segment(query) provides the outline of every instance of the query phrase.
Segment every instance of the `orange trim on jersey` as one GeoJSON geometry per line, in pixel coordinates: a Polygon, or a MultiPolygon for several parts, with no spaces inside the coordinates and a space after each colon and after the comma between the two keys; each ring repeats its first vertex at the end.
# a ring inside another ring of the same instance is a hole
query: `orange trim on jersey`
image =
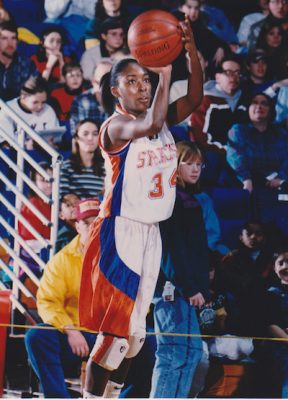
{"type": "Polygon", "coordinates": [[[102,125],[100,129],[99,136],[99,145],[101,149],[107,153],[107,154],[112,155],[119,152],[129,145],[132,139],[128,140],[123,146],[120,146],[115,149],[111,151],[109,151],[105,150],[102,141],[103,136],[109,124],[113,118],[117,116],[116,112],[117,113],[123,115],[129,116],[133,119],[137,119],[134,115],[130,114],[124,109],[119,105],[116,105],[115,110],[115,111],[102,125]]]}
{"type": "Polygon", "coordinates": [[[131,315],[135,304],[135,302],[124,293],[109,282],[101,271],[99,265],[93,272],[92,279],[95,280],[97,276],[97,287],[95,287],[92,303],[92,317],[90,323],[93,330],[112,334],[118,336],[128,338],[129,334],[129,328],[131,315]],[[110,306],[112,302],[113,307],[110,306]]]}
{"type": "Polygon", "coordinates": [[[124,293],[109,282],[101,271],[99,266],[100,258],[100,232],[103,221],[103,218],[97,218],[91,225],[89,238],[86,247],[86,253],[84,254],[83,265],[80,289],[79,304],[79,312],[80,326],[98,332],[104,332],[119,336],[128,338],[129,334],[129,329],[130,319],[135,302],[124,293]],[[113,302],[113,308],[109,306],[113,302]]]}
{"type": "MultiPolygon", "coordinates": [[[[119,174],[120,155],[116,155],[112,157],[111,156],[110,160],[112,168],[112,176],[111,181],[113,186],[116,181],[119,174]]],[[[104,207],[103,212],[104,216],[109,216],[110,214],[111,206],[113,195],[113,190],[111,190],[108,194],[106,200],[104,204],[105,208],[104,207]]]]}

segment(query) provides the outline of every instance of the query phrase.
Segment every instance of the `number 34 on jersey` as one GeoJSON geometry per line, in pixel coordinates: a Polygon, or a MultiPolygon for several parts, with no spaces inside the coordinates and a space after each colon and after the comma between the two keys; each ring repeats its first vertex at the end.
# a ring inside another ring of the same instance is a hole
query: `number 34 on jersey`
{"type": "MultiPolygon", "coordinates": [[[[149,198],[154,199],[163,198],[164,194],[164,190],[163,175],[160,171],[159,173],[155,174],[152,179],[151,182],[153,185],[153,189],[150,191],[148,193],[149,198]]],[[[173,173],[169,179],[169,183],[170,187],[174,187],[176,186],[177,176],[177,169],[174,169],[173,173]]]]}

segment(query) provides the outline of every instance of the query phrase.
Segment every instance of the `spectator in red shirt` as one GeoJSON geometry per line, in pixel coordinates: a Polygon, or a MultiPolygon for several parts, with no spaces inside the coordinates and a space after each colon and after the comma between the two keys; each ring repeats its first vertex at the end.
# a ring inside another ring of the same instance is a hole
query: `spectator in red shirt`
{"type": "Polygon", "coordinates": [[[64,78],[62,74],[62,70],[64,63],[70,61],[70,57],[68,57],[63,54],[64,36],[62,30],[57,27],[47,27],[42,33],[41,44],[40,42],[39,48],[36,54],[32,55],[31,58],[34,62],[37,69],[44,79],[45,79],[50,83],[58,83],[64,82],[64,78]]]}
{"type": "Polygon", "coordinates": [[[65,63],[62,69],[62,75],[64,79],[64,84],[57,88],[53,89],[50,95],[51,99],[51,104],[56,112],[57,116],[60,121],[69,121],[70,115],[70,111],[73,100],[85,90],[87,89],[83,76],[83,72],[81,67],[79,63],[73,61],[65,63]]]}

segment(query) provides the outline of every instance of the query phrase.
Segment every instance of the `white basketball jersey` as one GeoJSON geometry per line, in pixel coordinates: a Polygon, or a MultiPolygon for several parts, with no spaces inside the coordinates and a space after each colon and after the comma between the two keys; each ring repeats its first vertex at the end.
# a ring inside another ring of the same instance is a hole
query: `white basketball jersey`
{"type": "Polygon", "coordinates": [[[137,221],[145,223],[155,223],[166,219],[170,217],[173,210],[175,198],[177,158],[176,146],[173,137],[165,123],[160,133],[154,138],[145,137],[131,140],[122,148],[113,152],[108,152],[103,149],[102,141],[109,122],[116,114],[114,114],[110,119],[103,124],[100,133],[100,145],[105,162],[106,175],[105,182],[105,190],[104,199],[101,205],[100,216],[105,217],[113,215],[119,215],[137,221]]]}

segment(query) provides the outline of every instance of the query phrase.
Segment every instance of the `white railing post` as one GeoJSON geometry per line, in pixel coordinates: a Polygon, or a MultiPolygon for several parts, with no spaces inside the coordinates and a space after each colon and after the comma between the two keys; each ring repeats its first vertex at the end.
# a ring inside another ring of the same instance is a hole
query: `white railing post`
{"type": "MultiPolygon", "coordinates": [[[[0,223],[14,243],[9,246],[0,236],[0,243],[10,257],[13,261],[13,271],[0,259],[0,268],[9,276],[12,281],[12,287],[13,309],[17,308],[22,314],[29,317],[31,323],[31,318],[19,300],[21,291],[28,297],[34,298],[32,294],[23,284],[19,278],[20,267],[38,287],[40,281],[35,275],[21,259],[20,252],[21,246],[30,255],[41,268],[45,267],[45,263],[41,260],[39,256],[22,238],[18,233],[18,226],[19,220],[31,233],[49,252],[50,257],[54,254],[58,228],[59,208],[59,189],[60,171],[62,160],[62,156],[28,125],[9,107],[0,98],[0,109],[16,123],[18,135],[17,140],[12,137],[0,127],[0,134],[9,145],[16,153],[16,163],[0,149],[0,158],[16,176],[15,181],[4,174],[0,170],[0,180],[7,189],[15,195],[15,203],[13,204],[4,196],[5,192],[0,194],[0,201],[3,205],[14,218],[14,224],[0,216],[0,223]],[[26,137],[31,140],[51,159],[52,179],[49,175],[25,149],[25,143],[26,137]],[[24,170],[26,163],[46,179],[51,179],[52,183],[52,194],[50,199],[41,191],[36,186],[27,175],[24,170]],[[27,206],[43,224],[50,227],[50,236],[49,240],[42,237],[20,213],[23,203],[27,206]],[[24,184],[34,191],[43,201],[51,205],[51,221],[48,221],[46,217],[30,203],[24,192],[24,184]]],[[[6,287],[0,281],[0,290],[6,287]]],[[[12,313],[12,323],[14,319],[14,313],[12,313]]]]}

